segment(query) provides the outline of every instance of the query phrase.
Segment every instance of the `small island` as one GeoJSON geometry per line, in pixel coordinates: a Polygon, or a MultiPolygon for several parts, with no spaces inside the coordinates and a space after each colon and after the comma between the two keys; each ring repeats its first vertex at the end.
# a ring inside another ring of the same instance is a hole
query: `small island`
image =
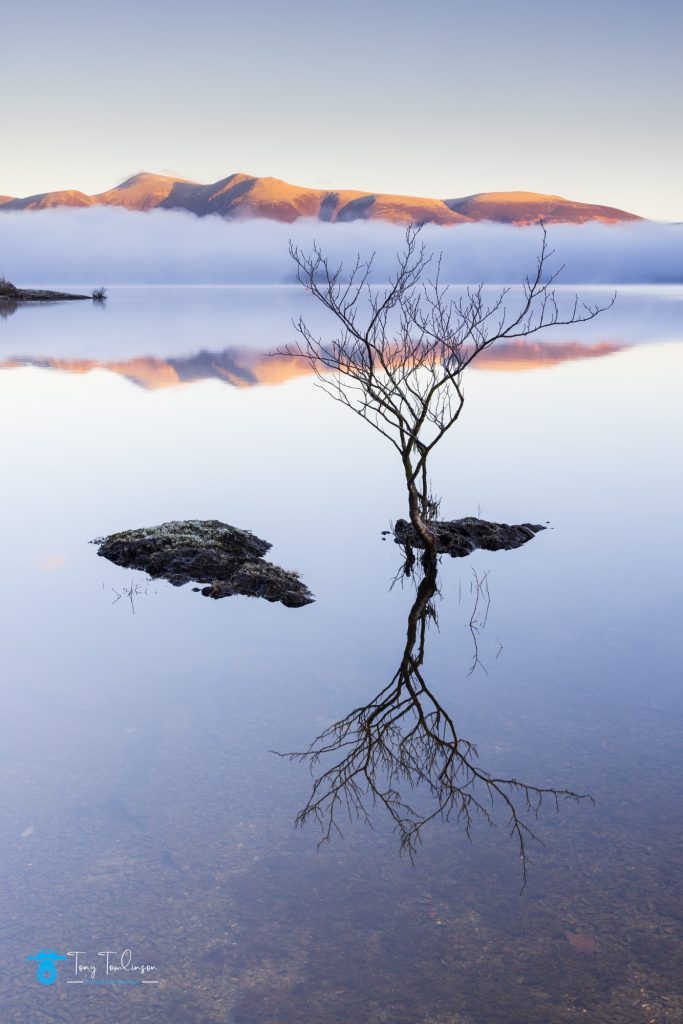
{"type": "Polygon", "coordinates": [[[203,583],[205,587],[193,588],[205,596],[217,599],[237,595],[263,598],[270,602],[279,602],[288,608],[297,608],[314,602],[314,597],[295,571],[288,571],[262,558],[273,545],[251,533],[216,520],[169,521],[157,526],[124,531],[92,541],[99,546],[97,554],[120,566],[146,571],[151,579],[165,578],[174,586],[182,586],[190,582],[203,583]]]}
{"type": "Polygon", "coordinates": [[[78,294],[45,290],[20,289],[4,278],[0,278],[0,303],[10,303],[14,305],[31,302],[53,302],[73,300],[85,300],[90,299],[95,302],[104,302],[106,298],[106,292],[104,288],[95,289],[90,295],[78,294]]]}

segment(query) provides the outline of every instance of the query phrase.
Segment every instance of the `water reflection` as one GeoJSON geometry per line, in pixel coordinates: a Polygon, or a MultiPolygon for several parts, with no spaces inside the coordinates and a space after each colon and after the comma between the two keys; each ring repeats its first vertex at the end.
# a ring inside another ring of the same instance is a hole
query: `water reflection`
{"type": "MultiPolygon", "coordinates": [[[[317,830],[291,827],[313,784],[300,764],[283,763],[268,752],[304,749],[316,734],[388,685],[403,658],[413,589],[387,600],[384,583],[397,551],[374,537],[401,498],[365,433],[304,381],[266,390],[190,385],[163,394],[124,384],[121,377],[22,371],[0,373],[4,533],[2,775],[3,974],[0,983],[3,1024],[87,1020],[88,1024],[252,1024],[484,1022],[500,1024],[681,1019],[679,881],[680,736],[683,717],[680,665],[681,548],[676,543],[682,496],[671,443],[683,430],[681,304],[652,298],[651,308],[624,304],[617,341],[673,341],[505,380],[494,373],[479,374],[453,459],[440,470],[447,510],[551,519],[557,527],[519,553],[474,556],[473,565],[494,568],[491,615],[484,631],[485,593],[476,622],[488,680],[479,668],[467,683],[473,656],[467,625],[472,611],[466,570],[460,608],[455,562],[441,566],[440,634],[430,618],[421,674],[490,771],[595,793],[597,809],[575,814],[573,805],[530,822],[547,846],[537,855],[521,900],[515,842],[500,833],[507,815],[499,805],[497,832],[475,822],[471,847],[457,823],[430,825],[414,869],[379,825],[387,813],[366,803],[378,832],[342,826],[346,837],[316,854],[317,830]],[[315,587],[320,600],[301,616],[262,601],[208,602],[164,585],[109,605],[133,580],[124,570],[96,558],[86,539],[129,522],[159,522],[170,515],[223,516],[268,537],[315,587]],[[164,968],[163,991],[107,993],[64,984],[41,993],[24,955],[44,947],[104,949],[123,941],[164,968]],[[464,630],[453,639],[446,621],[457,617],[464,630]]],[[[85,305],[22,310],[0,324],[1,355],[126,361],[142,351],[165,358],[240,344],[272,350],[289,310],[258,293],[235,312],[215,293],[166,292],[106,309],[85,305]]],[[[420,811],[432,798],[406,789],[420,811]]]]}
{"type": "MultiPolygon", "coordinates": [[[[593,798],[570,790],[540,786],[488,770],[480,763],[477,745],[460,734],[454,714],[450,712],[425,677],[424,664],[429,625],[438,623],[436,601],[441,598],[437,568],[423,571],[408,618],[405,643],[399,665],[390,682],[367,703],[356,708],[321,732],[306,750],[279,755],[308,765],[314,780],[310,797],[295,819],[300,826],[315,821],[322,831],[322,843],[341,833],[344,819],[359,819],[371,825],[371,813],[378,807],[389,815],[402,850],[413,858],[426,827],[434,820],[458,820],[469,839],[476,817],[495,828],[501,816],[518,847],[522,871],[522,889],[527,884],[528,842],[539,841],[530,822],[537,818],[545,800],[559,812],[561,800],[581,801],[593,798]]],[[[470,672],[480,663],[477,634],[486,624],[490,599],[487,576],[475,576],[472,613],[468,622],[475,651],[470,672]]],[[[408,561],[401,571],[411,576],[417,569],[408,561]]]]}
{"type": "MultiPolygon", "coordinates": [[[[190,356],[162,358],[141,356],[125,360],[71,359],[21,355],[0,360],[0,369],[32,366],[79,374],[102,369],[126,378],[141,388],[153,390],[205,380],[218,380],[236,387],[281,384],[300,377],[312,375],[312,368],[293,355],[235,347],[217,351],[202,350],[190,356]]],[[[571,341],[551,342],[517,340],[496,346],[482,353],[474,367],[512,371],[524,371],[550,367],[580,359],[599,358],[620,351],[621,345],[607,341],[585,344],[571,341]]]]}

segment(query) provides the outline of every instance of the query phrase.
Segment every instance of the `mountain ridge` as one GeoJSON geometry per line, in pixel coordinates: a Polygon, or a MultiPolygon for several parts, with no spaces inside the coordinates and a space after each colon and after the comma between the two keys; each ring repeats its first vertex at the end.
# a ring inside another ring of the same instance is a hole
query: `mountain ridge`
{"type": "Polygon", "coordinates": [[[559,196],[521,191],[482,193],[451,199],[439,199],[346,189],[320,189],[297,186],[273,177],[258,177],[238,172],[212,183],[204,184],[180,177],[141,172],[107,191],[91,195],[72,189],[54,191],[21,198],[0,196],[0,212],[24,210],[33,211],[59,207],[82,208],[97,206],[119,206],[132,211],[144,212],[155,209],[183,210],[201,217],[213,214],[232,220],[267,219],[290,223],[304,217],[329,222],[369,220],[397,223],[431,223],[445,226],[485,221],[523,226],[536,223],[540,218],[549,223],[585,223],[589,221],[611,224],[643,220],[639,216],[617,208],[569,200],[559,196]]]}

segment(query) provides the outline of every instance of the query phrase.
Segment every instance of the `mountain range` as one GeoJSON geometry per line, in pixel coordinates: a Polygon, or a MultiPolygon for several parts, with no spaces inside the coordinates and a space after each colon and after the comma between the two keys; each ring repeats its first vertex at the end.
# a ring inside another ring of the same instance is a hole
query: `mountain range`
{"type": "Polygon", "coordinates": [[[523,226],[535,223],[541,218],[550,223],[583,223],[591,221],[612,224],[643,219],[635,215],[615,208],[573,201],[557,196],[526,192],[481,193],[455,199],[437,199],[358,191],[305,188],[270,177],[257,177],[236,173],[209,185],[169,176],[141,172],[108,191],[93,195],[74,190],[49,192],[22,198],[0,196],[0,211],[41,210],[56,207],[85,208],[95,206],[118,206],[134,211],[161,209],[185,210],[199,216],[214,214],[230,219],[264,218],[289,223],[305,217],[331,222],[371,220],[399,223],[421,222],[448,225],[487,221],[523,226]]]}

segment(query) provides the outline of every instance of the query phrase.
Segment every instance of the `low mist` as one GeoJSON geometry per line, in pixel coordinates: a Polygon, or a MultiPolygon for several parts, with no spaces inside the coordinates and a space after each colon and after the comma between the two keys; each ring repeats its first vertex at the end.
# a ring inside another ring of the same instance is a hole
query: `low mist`
{"type": "MultiPolygon", "coordinates": [[[[56,209],[43,211],[0,213],[0,275],[21,285],[54,284],[283,284],[294,280],[288,240],[308,250],[314,239],[335,262],[376,251],[374,281],[384,281],[395,266],[395,252],[402,246],[403,227],[367,221],[332,225],[308,220],[289,225],[262,220],[239,222],[172,211],[132,212],[116,208],[56,209]]],[[[556,251],[553,267],[565,266],[560,283],[683,283],[683,226],[648,222],[614,226],[594,225],[549,225],[549,241],[556,251]]],[[[422,236],[429,250],[443,253],[443,279],[455,282],[515,283],[533,271],[540,241],[539,227],[520,228],[488,222],[454,227],[426,226],[422,236]]]]}

